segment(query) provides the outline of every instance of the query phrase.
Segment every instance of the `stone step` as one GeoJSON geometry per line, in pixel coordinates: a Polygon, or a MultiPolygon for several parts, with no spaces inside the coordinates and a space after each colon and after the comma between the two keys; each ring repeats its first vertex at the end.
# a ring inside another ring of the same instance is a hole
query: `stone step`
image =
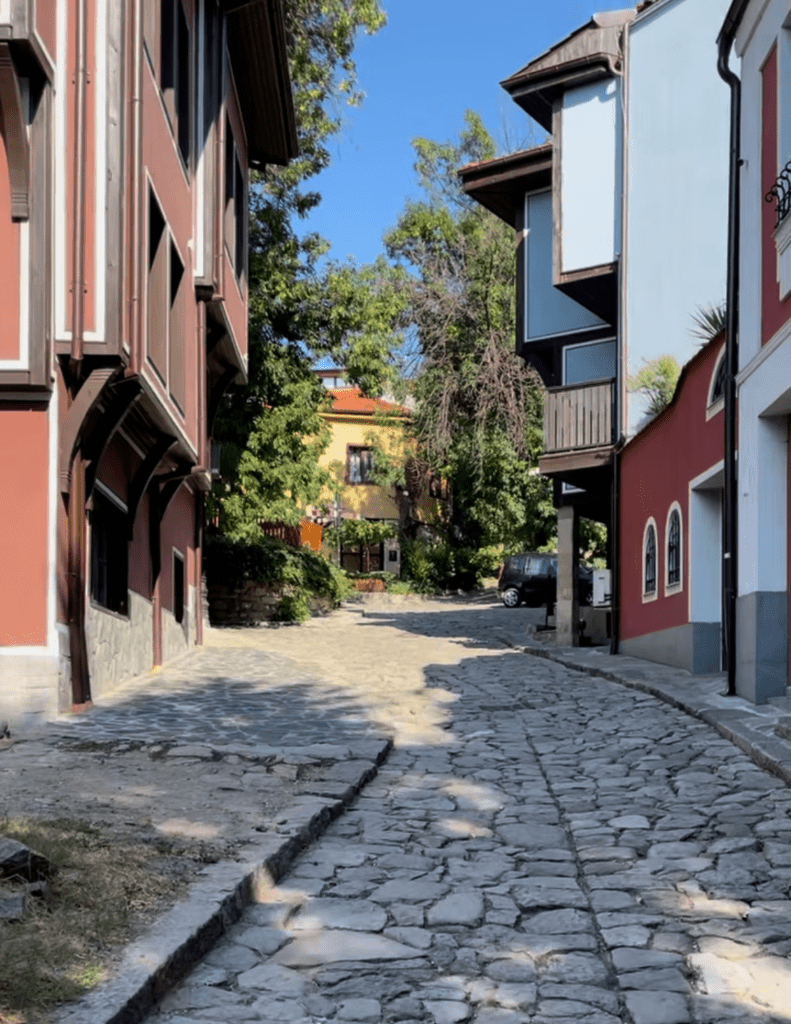
{"type": "Polygon", "coordinates": [[[787,740],[791,740],[791,716],[785,717],[780,720],[775,727],[775,734],[779,737],[787,740]]]}
{"type": "Polygon", "coordinates": [[[782,696],[772,697],[768,699],[767,703],[781,711],[786,711],[791,715],[791,688],[787,688],[786,694],[782,696]]]}

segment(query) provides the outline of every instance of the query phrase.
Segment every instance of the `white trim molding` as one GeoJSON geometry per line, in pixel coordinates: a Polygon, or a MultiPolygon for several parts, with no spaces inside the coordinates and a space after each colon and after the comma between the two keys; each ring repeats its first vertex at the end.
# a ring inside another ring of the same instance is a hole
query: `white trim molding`
{"type": "Polygon", "coordinates": [[[665,534],[664,589],[664,596],[671,596],[683,591],[684,587],[685,564],[684,559],[685,554],[684,535],[684,518],[680,503],[674,500],[669,509],[666,517],[665,534]],[[669,571],[670,561],[669,557],[670,547],[669,548],[671,518],[676,512],[679,520],[679,534],[678,538],[679,550],[678,554],[679,564],[679,580],[675,583],[669,583],[669,571]]]}

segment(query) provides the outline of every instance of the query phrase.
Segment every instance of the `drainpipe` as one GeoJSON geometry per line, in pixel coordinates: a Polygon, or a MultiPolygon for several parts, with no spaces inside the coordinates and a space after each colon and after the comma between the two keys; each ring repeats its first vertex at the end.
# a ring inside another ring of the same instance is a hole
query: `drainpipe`
{"type": "Polygon", "coordinates": [[[142,1],[133,5],[134,26],[132,59],[133,63],[133,79],[131,101],[132,140],[131,153],[130,182],[129,188],[131,213],[130,240],[130,289],[128,319],[128,340],[130,351],[130,372],[139,374],[142,364],[141,264],[140,258],[143,241],[141,179],[142,121],[142,1]]]}
{"type": "Polygon", "coordinates": [[[738,580],[738,522],[736,406],[736,376],[738,369],[739,232],[740,228],[740,136],[741,80],[729,69],[729,55],[743,4],[736,4],[730,9],[718,39],[718,72],[731,91],[726,308],[726,339],[724,397],[724,493],[723,497],[724,535],[722,575],[723,585],[723,621],[727,667],[727,696],[736,696],[736,604],[738,580]]]}
{"type": "Polygon", "coordinates": [[[620,454],[624,439],[622,434],[612,454],[612,474],[613,472],[611,503],[610,559],[611,571],[611,631],[610,654],[615,655],[619,653],[620,626],[620,584],[619,580],[620,566],[620,470],[621,458],[620,454]]]}
{"type": "MultiPolygon", "coordinates": [[[[84,249],[85,185],[84,175],[86,127],[85,114],[87,27],[86,0],[77,0],[75,48],[75,103],[74,124],[72,279],[71,340],[69,366],[71,380],[70,393],[72,400],[79,387],[84,353],[84,249]]],[[[90,701],[90,683],[85,630],[85,565],[86,561],[85,484],[85,463],[79,450],[73,457],[68,496],[67,531],[67,578],[69,645],[70,649],[72,705],[77,707],[90,701]]]]}
{"type": "Polygon", "coordinates": [[[77,0],[75,51],[75,103],[74,126],[73,198],[72,293],[72,335],[70,357],[70,369],[73,377],[78,377],[84,353],[84,295],[85,167],[86,134],[85,111],[85,102],[87,71],[86,64],[87,36],[86,0],[77,0]]]}

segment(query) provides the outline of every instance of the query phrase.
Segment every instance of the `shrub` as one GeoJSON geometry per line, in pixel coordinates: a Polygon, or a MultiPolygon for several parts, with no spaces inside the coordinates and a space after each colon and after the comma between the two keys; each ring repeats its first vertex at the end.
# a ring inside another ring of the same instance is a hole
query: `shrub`
{"type": "Polygon", "coordinates": [[[411,581],[416,592],[426,594],[459,590],[468,591],[477,586],[482,575],[482,565],[488,565],[489,558],[481,560],[478,551],[468,548],[454,547],[446,542],[433,543],[423,540],[415,540],[404,544],[402,548],[402,575],[411,581]]]}
{"type": "Polygon", "coordinates": [[[208,580],[212,583],[233,587],[244,581],[283,586],[283,595],[275,615],[275,621],[301,621],[310,616],[310,599],[315,596],[327,599],[335,606],[351,593],[352,588],[345,573],[307,548],[294,548],[276,539],[262,536],[255,541],[231,541],[223,537],[209,537],[204,548],[204,564],[208,580]]]}

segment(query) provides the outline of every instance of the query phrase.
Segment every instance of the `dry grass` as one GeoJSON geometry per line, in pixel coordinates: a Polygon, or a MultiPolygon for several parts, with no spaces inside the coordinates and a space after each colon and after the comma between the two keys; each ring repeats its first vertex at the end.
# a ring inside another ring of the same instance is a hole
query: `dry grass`
{"type": "Polygon", "coordinates": [[[193,865],[179,857],[179,851],[160,843],[152,844],[110,840],[98,829],[74,820],[14,820],[0,821],[0,834],[20,841],[47,857],[55,868],[46,899],[32,899],[29,915],[21,922],[0,922],[0,1024],[38,1024],[47,1020],[56,1006],[74,999],[104,979],[118,959],[120,948],[139,932],[151,917],[173,903],[185,886],[193,865]]]}

